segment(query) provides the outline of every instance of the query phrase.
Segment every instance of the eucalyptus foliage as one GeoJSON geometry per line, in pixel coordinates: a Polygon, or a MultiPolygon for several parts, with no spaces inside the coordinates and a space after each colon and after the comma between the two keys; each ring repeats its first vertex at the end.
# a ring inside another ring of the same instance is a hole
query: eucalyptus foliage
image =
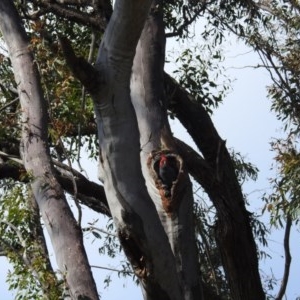
{"type": "MultiPolygon", "coordinates": [[[[265,206],[264,211],[271,212],[270,223],[276,227],[294,223],[298,224],[300,208],[300,181],[299,174],[300,158],[298,141],[299,135],[299,103],[300,85],[299,81],[300,67],[299,47],[300,7],[297,1],[233,1],[164,1],[163,11],[166,37],[184,41],[193,39],[195,22],[201,19],[201,44],[186,49],[174,59],[177,67],[173,74],[183,89],[211,115],[218,108],[231,88],[231,79],[227,78],[221,63],[224,59],[221,47],[228,34],[234,34],[259,54],[262,63],[258,66],[267,69],[273,84],[267,88],[273,109],[284,126],[286,137],[271,144],[275,153],[274,167],[278,176],[270,181],[273,192],[264,196],[265,206]]],[[[94,64],[105,27],[111,16],[110,7],[93,6],[92,1],[76,4],[70,3],[66,12],[55,8],[56,2],[52,6],[46,1],[15,1],[27,32],[41,77],[44,94],[49,106],[48,134],[51,156],[60,174],[69,171],[73,177],[66,190],[81,214],[80,206],[87,198],[81,198],[75,182],[77,175],[71,166],[77,162],[82,172],[82,157],[87,156],[95,161],[99,155],[93,106],[90,94],[77,79],[66,64],[66,58],[61,46],[62,39],[67,38],[78,58],[94,64]],[[64,171],[58,168],[64,163],[64,171]]],[[[39,220],[39,212],[33,204],[33,196],[28,186],[32,176],[25,171],[19,159],[20,123],[20,107],[17,90],[18,83],[14,81],[11,64],[4,42],[0,40],[0,164],[6,164],[10,179],[1,177],[0,222],[0,248],[15,268],[8,276],[9,289],[17,290],[16,299],[62,299],[69,296],[65,273],[53,271],[43,239],[43,225],[39,220]]],[[[230,299],[229,292],[230,287],[225,275],[214,228],[218,220],[216,208],[205,193],[205,188],[201,187],[195,191],[194,220],[203,283],[220,299],[230,299]]],[[[122,249],[110,218],[105,229],[97,228],[97,223],[92,221],[81,231],[92,236],[97,244],[99,254],[115,258],[123,255],[122,249]]],[[[237,181],[241,187],[246,180],[256,181],[259,169],[236,150],[232,150],[230,154],[237,181]]],[[[270,256],[265,250],[269,228],[254,214],[249,217],[253,234],[260,247],[257,252],[260,259],[270,256]]],[[[138,282],[128,262],[122,259],[119,268],[114,269],[120,277],[129,276],[138,282]]],[[[264,286],[266,294],[271,294],[275,282],[272,277],[264,286]]],[[[176,119],[171,102],[167,112],[176,119]]],[[[104,279],[105,284],[110,285],[110,275],[104,279]]],[[[244,195],[244,205],[248,198],[244,195]]]]}

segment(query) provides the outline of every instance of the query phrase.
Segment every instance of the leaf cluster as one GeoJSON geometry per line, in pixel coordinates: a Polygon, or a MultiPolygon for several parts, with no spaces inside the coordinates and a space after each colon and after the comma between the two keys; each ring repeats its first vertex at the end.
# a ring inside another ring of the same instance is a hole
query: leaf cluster
{"type": "Polygon", "coordinates": [[[29,204],[30,193],[28,193],[27,186],[20,184],[9,185],[13,183],[6,182],[1,190],[0,207],[0,246],[9,260],[14,266],[13,271],[8,272],[7,280],[10,290],[17,290],[15,298],[19,300],[34,299],[40,299],[46,295],[50,299],[60,299],[61,292],[57,279],[54,274],[49,268],[48,258],[40,250],[38,237],[34,233],[33,228],[36,228],[37,224],[29,204]]]}
{"type": "Polygon", "coordinates": [[[221,50],[215,50],[210,47],[211,46],[207,44],[202,46],[198,46],[184,50],[176,60],[176,64],[178,65],[178,69],[173,72],[178,80],[181,86],[185,88],[193,97],[198,102],[202,104],[209,113],[212,113],[213,109],[217,108],[227,94],[230,89],[230,79],[223,76],[223,71],[219,64],[220,64],[223,59],[221,50]],[[202,53],[200,54],[195,54],[196,53],[202,53]]]}
{"type": "Polygon", "coordinates": [[[283,227],[287,217],[289,217],[297,223],[299,222],[300,212],[300,203],[299,199],[300,193],[300,154],[297,139],[296,141],[290,136],[290,140],[276,140],[272,142],[272,147],[276,154],[275,160],[276,164],[274,167],[276,171],[277,175],[274,179],[271,179],[271,183],[273,190],[271,194],[265,195],[264,199],[266,202],[265,208],[271,215],[271,225],[283,227]]]}

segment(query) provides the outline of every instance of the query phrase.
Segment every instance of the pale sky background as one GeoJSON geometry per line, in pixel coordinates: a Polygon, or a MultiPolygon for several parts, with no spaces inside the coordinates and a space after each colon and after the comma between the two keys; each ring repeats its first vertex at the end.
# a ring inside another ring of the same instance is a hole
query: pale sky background
{"type": "MultiPolygon", "coordinates": [[[[225,51],[226,57],[225,66],[230,77],[235,80],[232,85],[232,91],[226,98],[223,104],[217,109],[212,118],[217,129],[222,138],[226,140],[227,147],[233,148],[245,156],[252,163],[260,169],[257,182],[246,182],[243,192],[249,195],[251,210],[260,213],[263,206],[261,199],[262,194],[268,190],[269,186],[268,180],[273,174],[271,168],[273,153],[270,152],[270,142],[272,137],[278,137],[283,134],[280,129],[281,125],[270,111],[270,102],[267,98],[266,87],[270,82],[268,72],[262,69],[244,68],[246,66],[254,66],[259,63],[258,56],[240,43],[231,38],[231,44],[226,44],[225,51]]],[[[119,279],[117,274],[99,269],[93,269],[101,299],[108,300],[126,299],[137,300],[143,299],[140,290],[134,286],[130,279],[119,279]],[[108,288],[104,289],[103,280],[108,273],[112,274],[112,282],[108,288]]],[[[275,278],[282,278],[284,261],[283,257],[282,232],[274,232],[269,240],[269,249],[265,249],[274,259],[260,262],[260,267],[264,276],[274,274],[275,278]]],[[[291,238],[292,264],[286,300],[294,300],[300,295],[299,280],[300,276],[299,255],[299,232],[293,230],[291,238]]],[[[101,245],[101,240],[95,240],[90,236],[85,240],[91,265],[118,268],[117,260],[110,260],[98,255],[98,249],[101,245]]],[[[0,300],[13,300],[12,293],[7,291],[5,279],[9,267],[4,257],[0,257],[0,300]]],[[[185,130],[172,121],[173,130],[175,135],[186,141],[190,141],[185,130]]],[[[84,167],[89,174],[90,178],[96,181],[96,163],[87,162],[84,167]]],[[[100,216],[88,212],[86,221],[92,221],[100,216]]],[[[279,285],[275,288],[274,295],[278,291],[279,285]]],[[[268,220],[267,214],[263,219],[268,220]]]]}

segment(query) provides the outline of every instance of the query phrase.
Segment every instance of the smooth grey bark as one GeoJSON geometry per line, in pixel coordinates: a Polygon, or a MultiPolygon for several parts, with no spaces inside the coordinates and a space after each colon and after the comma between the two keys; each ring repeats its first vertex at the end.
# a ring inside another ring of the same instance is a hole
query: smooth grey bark
{"type": "Polygon", "coordinates": [[[54,175],[54,170],[51,162],[50,157],[47,139],[47,105],[42,93],[39,75],[30,47],[27,36],[17,12],[11,0],[2,0],[0,3],[0,27],[8,47],[15,77],[18,88],[18,92],[22,109],[21,122],[22,126],[21,149],[21,153],[25,168],[32,179],[31,185],[34,196],[37,201],[43,219],[51,239],[59,268],[64,276],[71,295],[72,299],[98,299],[97,291],[83,245],[81,230],[77,224],[67,203],[63,192],[54,175]]]}
{"type": "Polygon", "coordinates": [[[37,278],[41,286],[43,293],[43,298],[50,300],[61,295],[62,293],[62,286],[59,285],[59,281],[52,267],[50,260],[43,229],[41,224],[40,213],[37,202],[34,198],[33,194],[31,193],[28,198],[28,203],[31,214],[32,221],[30,225],[30,237],[28,242],[31,244],[31,248],[29,252],[33,252],[34,256],[30,258],[31,263],[30,264],[32,268],[36,270],[37,278]]]}
{"type": "MultiPolygon", "coordinates": [[[[199,170],[195,170],[195,160],[190,164],[193,174],[204,188],[214,203],[218,211],[219,220],[216,225],[217,231],[217,238],[224,263],[227,277],[230,283],[233,299],[239,299],[253,297],[259,299],[264,299],[264,295],[259,277],[257,256],[255,244],[251,230],[249,216],[244,206],[242,194],[235,175],[231,160],[225,145],[215,129],[211,120],[203,107],[195,102],[188,93],[181,88],[170,76],[164,74],[165,87],[170,98],[170,102],[168,108],[173,111],[194,139],[199,148],[203,154],[203,158],[196,157],[197,162],[200,167],[199,170]],[[241,255],[237,259],[237,254],[241,255]],[[239,250],[242,246],[243,250],[239,250]]],[[[149,140],[159,133],[160,126],[163,122],[160,117],[154,117],[155,121],[152,127],[152,132],[143,135],[141,145],[142,156],[147,149],[149,140]],[[158,131],[153,130],[155,125],[158,131]]],[[[183,157],[186,152],[181,145],[177,149],[183,157]]],[[[190,163],[189,156],[185,155],[186,162],[190,163]]],[[[151,106],[148,111],[155,111],[151,106]]],[[[140,121],[138,125],[143,125],[140,121]]]]}
{"type": "Polygon", "coordinates": [[[162,226],[154,205],[147,191],[141,169],[139,135],[135,112],[131,102],[130,93],[130,82],[131,70],[136,47],[150,7],[151,1],[126,0],[128,1],[116,1],[114,11],[107,28],[99,50],[96,66],[99,76],[101,85],[99,90],[91,90],[97,122],[100,148],[100,176],[104,182],[104,186],[109,205],[121,242],[126,254],[132,265],[135,272],[140,279],[143,289],[144,299],[183,299],[183,295],[176,269],[175,259],[166,234],[162,226]]]}
{"type": "Polygon", "coordinates": [[[183,299],[203,299],[201,287],[200,268],[197,255],[193,219],[193,195],[190,180],[176,149],[176,145],[173,139],[167,118],[166,103],[164,93],[163,74],[165,55],[165,35],[162,14],[162,1],[157,0],[152,3],[151,10],[146,22],[137,46],[131,77],[131,97],[137,117],[139,127],[141,148],[141,163],[149,194],[154,202],[162,223],[167,234],[176,260],[176,266],[184,294],[183,299]],[[163,153],[173,156],[181,167],[176,182],[172,187],[172,191],[167,198],[161,190],[157,172],[154,167],[155,161],[163,153]]]}

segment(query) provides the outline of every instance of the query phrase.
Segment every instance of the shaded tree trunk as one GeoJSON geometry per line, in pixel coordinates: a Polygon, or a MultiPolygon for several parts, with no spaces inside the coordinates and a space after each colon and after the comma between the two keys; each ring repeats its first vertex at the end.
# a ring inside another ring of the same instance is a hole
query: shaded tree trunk
{"type": "Polygon", "coordinates": [[[77,224],[67,203],[63,192],[54,175],[54,170],[50,158],[47,138],[48,134],[47,129],[47,104],[43,97],[38,71],[35,63],[25,31],[12,1],[8,0],[2,0],[0,3],[0,27],[9,50],[16,82],[18,86],[18,92],[22,109],[21,121],[22,127],[21,150],[22,157],[26,170],[32,179],[31,182],[32,191],[37,201],[45,224],[51,239],[59,268],[66,280],[72,299],[98,299],[97,290],[91,272],[83,245],[81,229],[77,224]]]}
{"type": "Polygon", "coordinates": [[[217,220],[215,229],[216,237],[224,268],[230,287],[232,299],[258,299],[265,299],[265,295],[263,291],[258,266],[258,255],[251,227],[249,214],[246,209],[240,185],[239,185],[232,162],[224,141],[220,137],[214,126],[210,117],[201,104],[195,102],[189,94],[185,91],[169,76],[165,74],[166,89],[172,96],[170,104],[170,108],[187,130],[203,155],[204,160],[199,161],[200,166],[205,172],[200,172],[199,182],[208,194],[216,209],[217,213],[217,220]]]}

